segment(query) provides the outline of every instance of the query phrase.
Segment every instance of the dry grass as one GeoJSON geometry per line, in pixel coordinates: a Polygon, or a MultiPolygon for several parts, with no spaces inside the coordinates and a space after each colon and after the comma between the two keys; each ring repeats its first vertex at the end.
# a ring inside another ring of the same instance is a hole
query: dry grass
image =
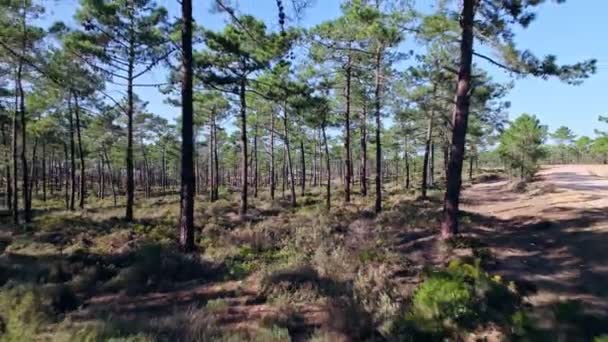
{"type": "MultiPolygon", "coordinates": [[[[122,220],[123,208],[114,206],[111,200],[91,202],[83,212],[64,212],[61,200],[49,201],[28,231],[16,230],[7,239],[5,253],[0,257],[1,293],[12,287],[27,284],[39,289],[53,288],[53,300],[45,302],[51,310],[43,329],[36,327],[35,334],[42,334],[50,339],[99,341],[120,337],[135,341],[178,340],[187,341],[347,341],[402,338],[413,330],[401,326],[415,292],[428,268],[441,266],[445,259],[439,257],[435,235],[440,210],[439,191],[434,189],[427,200],[417,200],[414,191],[402,191],[400,184],[387,185],[384,210],[380,215],[373,214],[373,197],[354,196],[351,204],[345,205],[339,192],[333,194],[333,208],[329,213],[324,209],[324,189],[313,189],[298,198],[298,207],[291,208],[288,201],[278,199],[272,203],[265,192],[251,202],[251,210],[244,219],[238,215],[238,195],[225,192],[219,201],[212,204],[199,199],[196,206],[197,241],[200,249],[197,255],[183,256],[174,246],[178,204],[176,196],[138,200],[135,223],[127,223],[122,220]]],[[[467,246],[477,257],[477,246],[467,246]]],[[[450,254],[460,248],[450,247],[450,254]]]]}

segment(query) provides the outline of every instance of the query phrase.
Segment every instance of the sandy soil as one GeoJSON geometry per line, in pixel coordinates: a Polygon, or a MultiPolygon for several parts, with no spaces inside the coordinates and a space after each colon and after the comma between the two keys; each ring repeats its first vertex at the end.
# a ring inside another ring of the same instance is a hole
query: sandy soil
{"type": "Polygon", "coordinates": [[[506,180],[474,185],[463,192],[463,210],[470,213],[471,233],[478,236],[490,249],[497,260],[494,271],[507,277],[528,284],[531,290],[528,299],[537,307],[549,307],[558,302],[573,300],[580,301],[587,310],[603,314],[608,313],[608,228],[608,178],[597,175],[608,175],[608,165],[562,165],[542,168],[536,181],[530,184],[525,191],[516,192],[506,180]]]}

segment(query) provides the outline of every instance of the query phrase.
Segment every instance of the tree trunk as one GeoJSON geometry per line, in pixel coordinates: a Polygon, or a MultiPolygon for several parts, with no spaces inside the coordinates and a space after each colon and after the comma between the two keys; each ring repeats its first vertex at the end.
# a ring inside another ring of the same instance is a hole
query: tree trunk
{"type": "Polygon", "coordinates": [[[382,49],[379,47],[376,53],[375,91],[375,100],[376,138],[376,170],[375,181],[376,189],[375,208],[375,212],[378,213],[382,210],[382,159],[381,136],[381,59],[382,49]]]}
{"type": "MultiPolygon", "coordinates": [[[[126,185],[127,191],[126,209],[125,216],[126,221],[133,222],[134,190],[135,192],[134,176],[133,153],[133,129],[134,101],[133,87],[134,75],[135,53],[135,27],[133,14],[134,10],[132,7],[129,11],[130,21],[128,49],[127,92],[127,149],[126,157],[127,179],[126,185]]],[[[129,6],[133,6],[132,2],[129,6]]]]}
{"type": "Polygon", "coordinates": [[[464,0],[460,19],[460,23],[462,30],[462,36],[460,46],[460,63],[452,126],[453,130],[450,152],[450,158],[448,168],[446,189],[444,205],[444,216],[441,228],[441,237],[444,239],[449,238],[458,233],[459,200],[461,187],[462,168],[465,151],[465,142],[468,120],[470,100],[471,74],[473,47],[473,37],[475,9],[476,0],[464,0]]]}
{"type": "MultiPolygon", "coordinates": [[[[19,225],[19,205],[18,196],[19,192],[18,185],[18,145],[17,141],[18,129],[18,115],[19,111],[18,92],[16,91],[15,96],[15,109],[13,117],[12,128],[12,167],[13,175],[12,179],[13,183],[13,196],[12,200],[13,202],[12,206],[13,212],[13,221],[15,225],[19,225]]],[[[15,90],[18,88],[17,81],[15,84],[15,90]]]]}
{"type": "Polygon", "coordinates": [[[70,145],[70,176],[71,184],[70,201],[69,210],[74,211],[75,209],[75,201],[76,179],[76,173],[75,150],[74,123],[73,116],[73,110],[70,99],[68,99],[68,108],[69,106],[68,115],[69,123],[70,145]]]}
{"type": "Polygon", "coordinates": [[[64,141],[63,145],[64,149],[65,161],[64,173],[63,171],[65,181],[64,185],[65,191],[65,200],[66,210],[69,210],[70,206],[69,187],[68,166],[69,155],[68,151],[68,147],[66,143],[64,141]]]}
{"type": "Polygon", "coordinates": [[[208,172],[209,176],[207,180],[209,187],[208,192],[210,201],[213,202],[214,200],[215,180],[214,173],[213,150],[214,152],[213,121],[211,119],[210,126],[209,136],[208,143],[208,172]]]}
{"type": "Polygon", "coordinates": [[[239,94],[241,107],[240,110],[241,132],[240,136],[241,140],[241,173],[242,177],[241,188],[241,202],[240,213],[242,217],[247,213],[248,201],[248,165],[247,136],[246,127],[247,129],[246,120],[246,84],[247,80],[244,76],[240,82],[239,94]]]}
{"type": "Polygon", "coordinates": [[[427,130],[423,160],[422,170],[421,191],[421,198],[427,198],[427,192],[429,176],[428,173],[429,173],[430,165],[429,166],[432,141],[433,128],[434,114],[431,109],[430,114],[428,121],[427,130]]]}
{"type": "MultiPolygon", "coordinates": [[[[29,189],[29,178],[27,156],[27,125],[25,109],[25,97],[22,82],[22,64],[20,61],[17,80],[18,86],[20,119],[21,121],[21,148],[22,180],[22,185],[24,205],[24,219],[25,223],[30,223],[32,218],[31,213],[31,201],[29,189]]],[[[25,41],[23,49],[25,54],[25,41]]],[[[24,31],[25,29],[25,21],[24,23],[24,31]]]]}
{"type": "Polygon", "coordinates": [[[85,162],[82,142],[80,124],[80,111],[79,107],[78,98],[75,93],[73,94],[75,109],[76,128],[77,136],[79,153],[80,163],[80,199],[79,206],[82,210],[84,208],[86,196],[86,178],[85,171],[86,167],[85,162]]]}
{"type": "Polygon", "coordinates": [[[40,169],[38,160],[37,149],[39,141],[38,136],[37,138],[36,136],[32,155],[32,159],[31,163],[32,167],[32,177],[30,181],[30,183],[34,185],[32,186],[34,187],[30,186],[30,198],[32,198],[33,200],[32,193],[33,193],[37,195],[38,197],[39,193],[39,175],[40,169]]]}
{"type": "Polygon", "coordinates": [[[42,155],[43,153],[42,160],[42,183],[43,201],[46,202],[47,200],[47,170],[46,159],[47,161],[46,152],[46,141],[43,140],[42,145],[42,155]]]}
{"type": "Polygon", "coordinates": [[[435,178],[434,179],[435,173],[435,150],[436,144],[433,142],[431,142],[430,160],[429,165],[429,184],[430,186],[434,186],[434,182],[435,178]]]}
{"type": "Polygon", "coordinates": [[[306,175],[305,151],[304,146],[304,138],[302,137],[300,141],[301,161],[301,171],[302,175],[301,182],[301,194],[303,197],[305,193],[306,175]]]}
{"type": "Polygon", "coordinates": [[[184,252],[192,252],[194,249],[194,202],[195,184],[193,158],[194,147],[193,124],[193,72],[192,49],[192,0],[182,0],[182,18],[183,22],[182,33],[182,88],[181,92],[182,114],[182,138],[181,161],[181,180],[180,199],[179,238],[180,246],[184,252]]]}
{"type": "Polygon", "coordinates": [[[217,126],[216,119],[214,116],[213,121],[213,137],[214,147],[213,151],[214,167],[215,167],[214,174],[214,186],[213,193],[214,200],[219,200],[219,185],[220,181],[219,174],[219,162],[218,151],[217,130],[217,126]]]}
{"type": "Polygon", "coordinates": [[[288,111],[286,103],[284,106],[284,140],[288,165],[287,164],[288,170],[290,183],[291,201],[291,206],[294,207],[296,206],[296,202],[295,183],[294,175],[293,166],[289,141],[288,117],[288,111]]]}
{"type": "Polygon", "coordinates": [[[366,197],[368,192],[367,187],[367,125],[367,103],[364,101],[361,120],[360,125],[360,134],[361,156],[360,179],[360,183],[362,196],[366,197]]]}
{"type": "Polygon", "coordinates": [[[404,152],[405,172],[405,188],[409,190],[410,188],[410,165],[408,149],[409,149],[408,143],[408,139],[407,135],[404,134],[404,152]]]}
{"type": "Polygon", "coordinates": [[[51,159],[50,157],[51,164],[49,168],[50,176],[49,174],[50,188],[50,195],[53,196],[54,194],[54,188],[58,185],[59,179],[58,181],[59,174],[57,166],[57,164],[59,164],[57,160],[55,160],[55,154],[54,156],[55,151],[53,150],[51,153],[51,159]]]}
{"type": "Polygon", "coordinates": [[[112,190],[114,206],[118,205],[117,204],[117,195],[115,185],[115,179],[110,159],[108,157],[107,150],[105,146],[102,147],[104,155],[108,168],[108,170],[110,177],[111,190],[112,190]]]}
{"type": "Polygon", "coordinates": [[[346,68],[346,88],[345,97],[346,101],[345,120],[345,139],[344,143],[345,153],[346,174],[345,181],[345,200],[348,204],[351,199],[351,169],[352,171],[351,162],[350,135],[350,119],[351,75],[352,67],[351,65],[352,61],[349,53],[346,68]]]}
{"type": "Polygon", "coordinates": [[[318,138],[318,132],[315,128],[314,132],[313,147],[312,168],[312,186],[315,187],[318,185],[318,180],[317,178],[319,166],[317,158],[318,158],[318,147],[319,143],[318,138]]]}
{"type": "Polygon", "coordinates": [[[141,139],[141,147],[143,162],[143,180],[145,197],[148,198],[151,196],[150,181],[150,175],[148,159],[143,139],[141,139]]]}
{"type": "Polygon", "coordinates": [[[258,148],[257,144],[258,140],[258,129],[257,118],[256,121],[254,128],[254,144],[253,148],[254,170],[254,181],[253,179],[254,187],[254,198],[258,198],[258,179],[259,175],[258,164],[258,148]]]}
{"type": "Polygon", "coordinates": [[[329,150],[327,141],[326,128],[326,124],[325,121],[322,125],[323,142],[325,151],[326,163],[327,182],[326,187],[326,207],[328,211],[331,209],[331,170],[329,150]]]}
{"type": "Polygon", "coordinates": [[[282,181],[282,199],[286,198],[285,197],[286,184],[287,176],[287,166],[286,168],[287,162],[286,147],[284,144],[283,149],[283,150],[282,171],[281,169],[282,175],[281,179],[282,181]]]}
{"type": "Polygon", "coordinates": [[[105,197],[105,167],[103,157],[102,155],[99,155],[98,165],[99,171],[99,193],[98,197],[103,200],[105,197]]]}
{"type": "Polygon", "coordinates": [[[30,199],[32,198],[34,186],[37,182],[37,166],[36,168],[37,162],[37,156],[38,140],[37,136],[34,140],[34,143],[32,149],[31,169],[32,169],[29,188],[29,192],[28,196],[30,199]]]}
{"type": "Polygon", "coordinates": [[[2,142],[5,148],[5,153],[4,157],[5,161],[5,174],[6,182],[5,195],[6,205],[9,212],[12,212],[12,195],[13,197],[12,190],[13,192],[10,164],[11,166],[10,157],[10,148],[7,136],[8,135],[6,129],[6,123],[2,122],[1,126],[2,138],[2,142]]]}
{"type": "Polygon", "coordinates": [[[275,126],[274,124],[275,120],[274,111],[271,111],[270,136],[270,194],[271,200],[275,200],[275,179],[276,181],[275,172],[275,159],[274,144],[275,126]]]}

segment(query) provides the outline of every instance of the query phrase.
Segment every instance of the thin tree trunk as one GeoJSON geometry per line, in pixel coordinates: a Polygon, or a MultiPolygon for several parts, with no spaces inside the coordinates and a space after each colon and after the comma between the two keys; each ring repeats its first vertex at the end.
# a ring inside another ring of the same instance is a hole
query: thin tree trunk
{"type": "Polygon", "coordinates": [[[254,128],[254,144],[253,148],[254,170],[254,198],[258,198],[258,179],[259,175],[258,164],[258,148],[257,144],[258,140],[258,128],[257,119],[254,128]]]}
{"type": "Polygon", "coordinates": [[[63,171],[65,181],[64,185],[65,189],[65,200],[66,210],[69,210],[70,208],[69,186],[69,181],[70,177],[68,177],[68,164],[69,156],[68,147],[66,143],[64,141],[63,145],[64,149],[65,161],[64,173],[63,171]]]}
{"type": "Polygon", "coordinates": [[[69,123],[70,145],[70,178],[71,182],[70,203],[69,208],[71,211],[75,210],[75,200],[76,178],[75,148],[73,111],[70,98],[68,101],[68,108],[69,106],[68,115],[69,123]]]}
{"type": "MultiPolygon", "coordinates": [[[[22,174],[22,181],[24,204],[24,220],[26,223],[30,223],[32,218],[31,209],[31,199],[29,189],[27,154],[27,124],[26,117],[25,98],[22,81],[23,62],[20,58],[17,76],[17,89],[19,96],[19,107],[21,123],[21,152],[22,174]]],[[[27,10],[23,7],[22,18],[22,31],[24,36],[22,40],[22,55],[26,56],[27,33],[26,14],[27,10]]]]}
{"type": "Polygon", "coordinates": [[[294,175],[293,166],[289,141],[288,118],[288,112],[287,105],[284,105],[284,141],[285,145],[288,164],[288,169],[290,181],[291,203],[292,207],[296,207],[296,201],[295,182],[294,175]]]}
{"type": "Polygon", "coordinates": [[[103,158],[100,154],[98,163],[99,171],[99,198],[103,200],[105,197],[105,167],[103,158]]]}
{"type": "Polygon", "coordinates": [[[179,228],[179,240],[182,250],[186,252],[192,252],[194,249],[194,204],[195,184],[193,158],[194,147],[193,124],[193,72],[192,49],[192,0],[182,0],[182,18],[183,22],[182,33],[182,88],[181,92],[182,114],[182,139],[181,162],[180,216],[179,228]]]}
{"type": "Polygon", "coordinates": [[[276,188],[275,179],[276,181],[275,172],[275,155],[274,146],[275,124],[274,126],[275,120],[274,111],[271,111],[270,140],[270,194],[271,200],[275,200],[275,186],[276,188]]]}
{"type": "Polygon", "coordinates": [[[151,194],[150,185],[150,179],[148,158],[143,139],[141,139],[141,147],[143,162],[143,179],[145,198],[149,198],[151,194]]]}
{"type": "Polygon", "coordinates": [[[409,190],[410,188],[410,181],[411,183],[410,174],[410,163],[408,149],[409,148],[408,143],[408,139],[406,135],[404,138],[404,151],[405,171],[405,178],[406,176],[405,182],[406,180],[405,188],[409,190]]]}
{"type": "Polygon", "coordinates": [[[301,182],[301,194],[303,197],[305,193],[306,179],[306,165],[305,158],[304,140],[303,136],[300,141],[301,161],[301,171],[302,175],[301,182]]]}
{"type": "Polygon", "coordinates": [[[317,147],[318,149],[318,136],[316,128],[314,131],[313,147],[312,168],[312,184],[313,188],[317,186],[318,185],[317,176],[319,166],[317,160],[318,152],[317,147]]]}
{"type": "Polygon", "coordinates": [[[331,168],[329,151],[326,132],[326,125],[325,121],[322,125],[323,144],[325,149],[326,165],[327,180],[326,189],[326,207],[328,211],[331,209],[331,168]]]}
{"type": "Polygon", "coordinates": [[[103,151],[104,155],[108,168],[108,170],[110,177],[111,190],[112,190],[114,206],[118,205],[117,204],[117,195],[115,185],[115,179],[110,159],[108,157],[107,150],[105,146],[103,146],[103,151]]]}
{"type": "Polygon", "coordinates": [[[433,129],[434,117],[434,113],[431,109],[430,114],[428,121],[427,130],[423,160],[422,170],[421,191],[421,195],[422,199],[427,197],[427,191],[428,185],[429,175],[428,175],[430,167],[429,163],[431,150],[433,129]]]}
{"type": "Polygon", "coordinates": [[[444,207],[444,216],[441,228],[441,237],[444,239],[449,238],[458,233],[458,226],[459,204],[461,186],[462,168],[465,151],[465,143],[468,120],[470,102],[471,74],[473,47],[473,37],[475,9],[476,0],[463,0],[463,6],[460,18],[460,23],[462,30],[462,36],[460,44],[460,63],[452,126],[453,128],[452,139],[450,151],[444,207]]]}
{"type": "Polygon", "coordinates": [[[240,110],[241,132],[240,136],[241,140],[241,176],[242,180],[241,185],[241,202],[240,213],[242,217],[247,213],[248,203],[248,166],[247,135],[246,128],[247,130],[246,119],[246,79],[243,77],[240,82],[240,87],[239,94],[241,107],[240,110]]]}
{"type": "Polygon", "coordinates": [[[127,149],[126,157],[127,179],[126,186],[127,190],[126,197],[125,219],[129,222],[133,222],[134,191],[135,193],[133,156],[133,126],[134,104],[133,84],[134,78],[135,50],[135,27],[133,13],[134,12],[133,3],[129,2],[130,9],[129,10],[130,28],[129,28],[127,80],[127,149]]]}
{"type": "Polygon", "coordinates": [[[207,180],[209,186],[208,190],[209,196],[210,201],[213,202],[214,200],[215,183],[214,170],[213,153],[214,149],[213,124],[213,119],[210,122],[210,127],[208,143],[208,172],[209,176],[207,180]]]}
{"type": "Polygon", "coordinates": [[[13,175],[12,179],[13,183],[13,203],[12,207],[13,211],[13,220],[15,225],[19,225],[19,204],[18,197],[19,193],[18,184],[18,145],[17,141],[18,129],[18,116],[19,112],[18,91],[17,93],[18,86],[16,81],[15,84],[15,109],[13,117],[12,128],[12,167],[13,175]]]}
{"type": "Polygon", "coordinates": [[[367,177],[367,121],[367,104],[368,103],[364,102],[363,107],[360,125],[360,134],[361,156],[360,179],[360,183],[362,196],[366,197],[368,193],[367,182],[368,182],[367,177]]]}
{"type": "Polygon", "coordinates": [[[430,186],[434,186],[434,182],[435,178],[434,179],[435,173],[435,150],[436,144],[433,142],[431,142],[430,162],[429,165],[429,182],[430,186]]]}
{"type": "Polygon", "coordinates": [[[381,59],[382,49],[380,46],[376,53],[375,94],[375,107],[376,129],[376,170],[375,181],[376,189],[375,208],[375,212],[378,213],[382,210],[382,159],[381,136],[381,80],[381,59]]]}
{"type": "Polygon", "coordinates": [[[37,162],[37,154],[38,140],[37,136],[34,140],[34,143],[32,149],[31,169],[32,169],[29,188],[29,192],[28,196],[31,200],[33,194],[33,190],[37,181],[37,166],[36,168],[37,162]]]}
{"type": "Polygon", "coordinates": [[[287,160],[286,151],[286,147],[284,144],[283,148],[283,152],[282,167],[281,173],[282,177],[281,176],[282,184],[282,199],[286,198],[285,197],[286,184],[287,176],[287,166],[286,168],[287,160]]]}
{"type": "Polygon", "coordinates": [[[79,153],[80,163],[80,199],[79,206],[82,210],[84,208],[86,197],[86,178],[85,171],[86,167],[85,162],[82,142],[80,126],[80,111],[79,107],[78,98],[74,92],[73,96],[74,100],[75,112],[75,121],[77,136],[79,153]]]}
{"type": "Polygon", "coordinates": [[[43,140],[42,147],[42,155],[43,153],[42,160],[42,183],[43,201],[46,202],[47,200],[47,169],[46,171],[47,166],[46,159],[47,161],[46,152],[46,141],[43,140]]]}
{"type": "Polygon", "coordinates": [[[345,96],[346,100],[345,121],[345,140],[344,144],[345,152],[346,173],[345,184],[345,200],[348,204],[351,199],[351,169],[352,171],[351,162],[350,135],[350,112],[351,90],[351,72],[352,70],[351,65],[352,61],[349,53],[346,68],[346,92],[345,96]]]}
{"type": "Polygon", "coordinates": [[[12,190],[13,192],[10,164],[11,166],[10,157],[10,148],[7,136],[8,135],[6,129],[6,123],[2,122],[1,126],[2,136],[2,142],[5,148],[5,176],[6,180],[5,197],[7,208],[9,212],[12,212],[12,195],[13,197],[12,190]]]}
{"type": "Polygon", "coordinates": [[[219,174],[219,161],[218,152],[217,129],[217,125],[215,115],[213,120],[213,138],[214,144],[213,155],[215,171],[214,172],[214,190],[213,188],[214,196],[214,200],[219,200],[219,185],[220,181],[219,174]]]}
{"type": "Polygon", "coordinates": [[[55,152],[56,151],[52,150],[50,160],[51,163],[49,169],[50,174],[49,177],[50,185],[49,183],[50,191],[50,195],[53,196],[54,194],[54,189],[57,185],[58,181],[58,174],[57,169],[55,165],[59,163],[55,160],[55,152]]]}

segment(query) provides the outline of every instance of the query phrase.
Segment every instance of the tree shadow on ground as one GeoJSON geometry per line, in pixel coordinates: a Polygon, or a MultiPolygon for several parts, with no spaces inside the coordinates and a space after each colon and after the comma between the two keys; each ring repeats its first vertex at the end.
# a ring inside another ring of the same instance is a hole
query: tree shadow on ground
{"type": "MultiPolygon", "coordinates": [[[[490,250],[493,260],[490,271],[531,290],[530,298],[535,306],[535,310],[542,312],[568,301],[579,301],[584,309],[585,314],[605,322],[608,315],[608,269],[605,265],[605,261],[608,257],[608,208],[579,209],[562,207],[556,207],[545,210],[560,212],[560,218],[549,221],[542,219],[542,212],[537,216],[520,216],[505,220],[492,216],[468,212],[463,212],[463,216],[467,222],[462,229],[463,234],[475,237],[490,250]]],[[[608,332],[608,324],[605,324],[602,332],[608,332]]],[[[559,324],[554,317],[553,322],[559,324]]],[[[581,325],[583,331],[585,325],[581,325]]]]}

